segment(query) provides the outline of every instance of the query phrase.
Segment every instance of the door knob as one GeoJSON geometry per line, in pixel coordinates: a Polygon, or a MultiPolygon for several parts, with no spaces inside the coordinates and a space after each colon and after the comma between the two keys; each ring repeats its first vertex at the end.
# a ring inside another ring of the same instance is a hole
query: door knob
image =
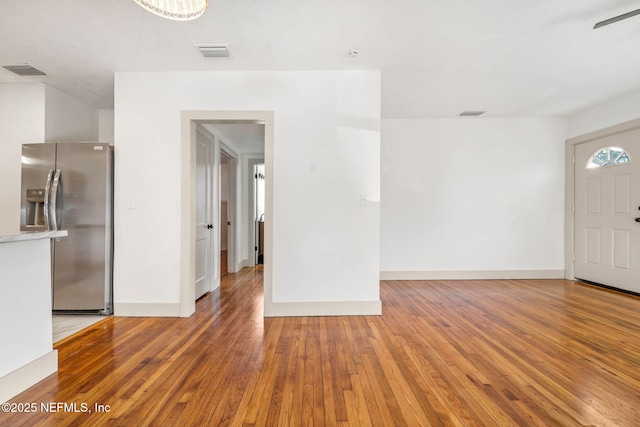
{"type": "Polygon", "coordinates": [[[207,224],[207,229],[212,229],[213,227],[213,225],[211,224],[207,224]]]}

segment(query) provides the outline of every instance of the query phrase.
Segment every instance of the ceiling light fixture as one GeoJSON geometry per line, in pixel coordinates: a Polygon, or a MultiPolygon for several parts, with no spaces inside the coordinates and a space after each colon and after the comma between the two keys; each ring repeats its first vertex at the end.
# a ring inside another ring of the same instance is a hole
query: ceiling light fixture
{"type": "Polygon", "coordinates": [[[204,14],[208,6],[208,0],[133,0],[139,5],[148,11],[168,19],[183,21],[192,20],[197,18],[204,14]]]}

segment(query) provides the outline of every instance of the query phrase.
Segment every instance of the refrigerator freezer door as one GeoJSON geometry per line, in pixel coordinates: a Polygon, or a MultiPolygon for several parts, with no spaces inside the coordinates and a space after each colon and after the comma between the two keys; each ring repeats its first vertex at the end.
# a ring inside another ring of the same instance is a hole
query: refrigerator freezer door
{"type": "Polygon", "coordinates": [[[111,165],[112,159],[111,147],[106,144],[78,143],[57,143],[57,169],[60,169],[64,188],[64,221],[63,228],[68,231],[68,236],[55,243],[53,309],[58,310],[87,311],[111,311],[111,275],[112,253],[111,249],[112,179],[111,165]]]}
{"type": "Polygon", "coordinates": [[[45,219],[45,190],[51,183],[47,181],[49,171],[55,169],[56,155],[56,144],[24,144],[22,150],[21,206],[20,217],[20,229],[23,231],[42,231],[46,230],[45,219]]]}
{"type": "Polygon", "coordinates": [[[51,169],[48,174],[45,188],[44,193],[44,208],[43,206],[44,214],[44,222],[46,230],[52,230],[51,224],[51,188],[55,174],[55,170],[51,169]]]}
{"type": "Polygon", "coordinates": [[[49,194],[50,203],[45,203],[45,209],[49,210],[48,221],[48,230],[63,230],[62,226],[64,202],[62,191],[62,182],[60,169],[58,169],[54,172],[51,187],[49,194]]]}

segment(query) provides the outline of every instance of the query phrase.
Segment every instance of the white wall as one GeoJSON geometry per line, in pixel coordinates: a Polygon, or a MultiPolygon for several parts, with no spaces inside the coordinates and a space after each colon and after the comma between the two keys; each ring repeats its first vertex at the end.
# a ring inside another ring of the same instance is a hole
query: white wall
{"type": "Polygon", "coordinates": [[[507,272],[497,277],[537,275],[531,271],[544,270],[540,275],[563,277],[564,144],[567,123],[565,119],[525,119],[456,118],[451,119],[399,120],[383,120],[382,148],[381,269],[385,278],[402,276],[401,272],[469,272],[468,277],[483,278],[482,271],[507,272]]]}
{"type": "Polygon", "coordinates": [[[181,133],[180,112],[184,110],[235,110],[274,111],[274,197],[273,302],[379,302],[379,205],[379,157],[380,77],[378,72],[218,72],[116,73],[115,90],[116,198],[115,202],[116,248],[114,292],[116,311],[119,303],[177,303],[180,297],[180,179],[181,133]],[[361,205],[360,194],[368,194],[373,203],[361,205]],[[135,209],[127,209],[127,199],[134,200],[135,209]]]}
{"type": "Polygon", "coordinates": [[[81,101],[66,94],[51,86],[46,85],[45,104],[45,142],[98,141],[99,117],[98,110],[81,101]]]}
{"type": "Polygon", "coordinates": [[[98,141],[102,143],[114,144],[114,110],[106,110],[102,109],[104,110],[99,110],[99,130],[98,141]]]}
{"type": "Polygon", "coordinates": [[[640,118],[640,90],[636,90],[609,100],[570,117],[568,124],[568,138],[579,136],[625,122],[640,118]]]}
{"type": "Polygon", "coordinates": [[[0,187],[0,234],[10,234],[19,230],[20,216],[21,146],[25,143],[44,142],[45,130],[45,85],[40,83],[31,84],[0,84],[0,182],[4,183],[0,187]]]}
{"type": "Polygon", "coordinates": [[[61,141],[95,141],[97,137],[99,111],[43,83],[34,83],[20,84],[12,83],[10,84],[0,84],[0,182],[4,183],[0,188],[0,233],[13,233],[19,229],[21,166],[21,144],[61,141]]]}

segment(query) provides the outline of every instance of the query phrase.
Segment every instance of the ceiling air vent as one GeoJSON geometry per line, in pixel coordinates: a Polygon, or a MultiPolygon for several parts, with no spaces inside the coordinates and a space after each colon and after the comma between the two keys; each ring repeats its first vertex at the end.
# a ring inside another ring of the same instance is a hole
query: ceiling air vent
{"type": "Polygon", "coordinates": [[[29,65],[10,65],[2,67],[12,72],[21,76],[41,76],[47,74],[29,65]]]}
{"type": "Polygon", "coordinates": [[[459,116],[468,117],[476,117],[481,115],[485,113],[487,111],[465,111],[461,113],[460,112],[459,116]]]}
{"type": "Polygon", "coordinates": [[[207,58],[222,57],[229,57],[230,53],[226,45],[196,45],[196,47],[199,51],[203,57],[207,58]]]}

